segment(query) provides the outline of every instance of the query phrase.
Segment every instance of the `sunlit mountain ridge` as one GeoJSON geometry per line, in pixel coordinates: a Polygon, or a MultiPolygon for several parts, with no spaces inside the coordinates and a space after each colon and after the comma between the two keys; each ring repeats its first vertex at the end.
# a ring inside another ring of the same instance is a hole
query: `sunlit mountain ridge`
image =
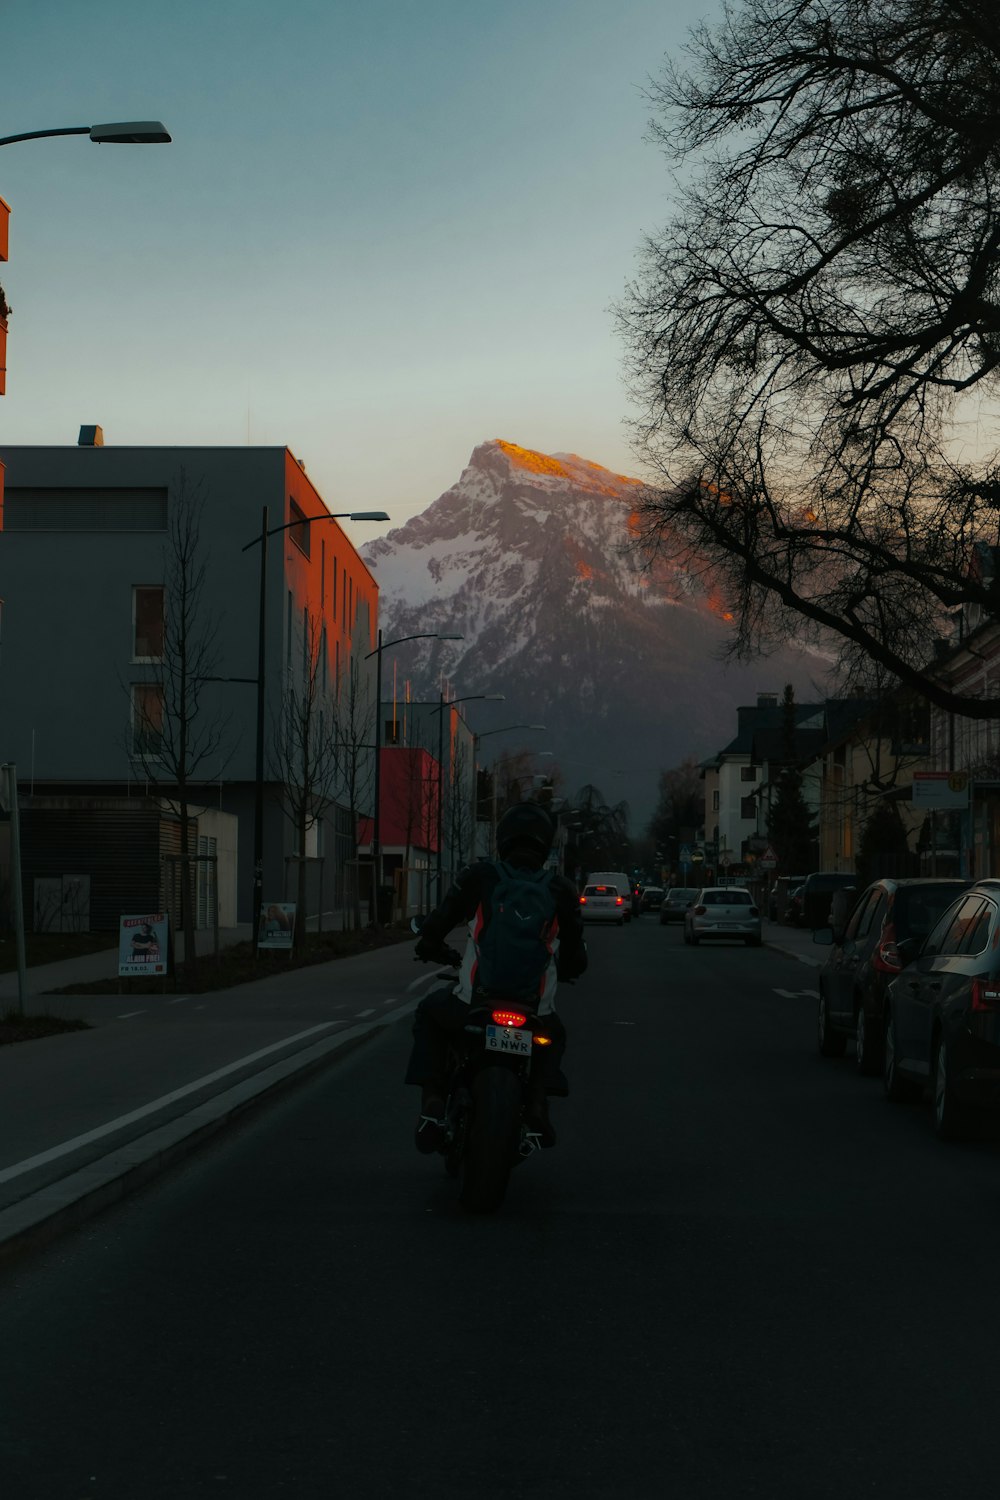
{"type": "Polygon", "coordinates": [[[462,642],[414,641],[391,653],[419,697],[436,697],[444,680],[450,696],[504,693],[504,723],[545,723],[546,734],[491,738],[488,750],[525,745],[554,752],[569,793],[588,781],[598,784],[610,801],[628,800],[633,810],[633,832],[640,832],[655,804],[657,774],[690,754],[703,759],[735,735],[736,707],[791,681],[799,694],[813,693],[826,661],[792,649],[749,665],[721,664],[727,633],[724,604],[682,570],[662,562],[649,568],[636,540],[636,506],[644,490],[643,482],[573,454],[547,455],[498,439],[478,445],[456,483],[411,521],[361,549],[380,587],[380,621],[385,639],[426,632],[460,632],[462,642]]]}

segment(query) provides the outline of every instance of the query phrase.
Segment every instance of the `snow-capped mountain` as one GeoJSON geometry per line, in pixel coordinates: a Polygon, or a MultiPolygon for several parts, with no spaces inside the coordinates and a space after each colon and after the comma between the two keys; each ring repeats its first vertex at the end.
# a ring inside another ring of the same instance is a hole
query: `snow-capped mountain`
{"type": "Polygon", "coordinates": [[[526,748],[555,752],[555,762],[539,761],[539,770],[558,763],[568,795],[587,782],[598,785],[609,802],[630,801],[633,833],[641,833],[655,805],[657,774],[689,755],[706,756],[725,745],[736,732],[736,705],[755,702],[757,690],[778,692],[790,680],[801,693],[823,674],[820,659],[789,652],[752,666],[723,666],[717,658],[728,628],[720,613],[684,573],[664,565],[648,570],[635,547],[635,509],[643,484],[574,455],[546,455],[496,439],[477,446],[459,480],[415,519],[360,549],[380,588],[380,622],[385,639],[423,632],[458,632],[462,642],[414,641],[391,653],[419,699],[436,697],[444,678],[453,697],[503,692],[506,702],[490,720],[469,703],[469,721],[482,730],[509,723],[543,723],[546,734],[514,733],[488,741],[491,750],[526,748]]]}

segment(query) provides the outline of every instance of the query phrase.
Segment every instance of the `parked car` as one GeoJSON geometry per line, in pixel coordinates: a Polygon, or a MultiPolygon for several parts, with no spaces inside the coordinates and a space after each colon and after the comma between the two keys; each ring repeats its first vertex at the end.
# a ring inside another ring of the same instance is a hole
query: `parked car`
{"type": "Polygon", "coordinates": [[[790,892],[785,908],[784,919],[789,925],[796,926],[801,925],[803,906],[804,885],[799,885],[790,892]]]}
{"type": "Polygon", "coordinates": [[[802,909],[798,924],[815,929],[828,925],[834,891],[841,889],[856,887],[858,883],[856,875],[847,872],[821,871],[807,875],[802,890],[802,909]]]}
{"type": "Polygon", "coordinates": [[[865,889],[843,921],[814,931],[814,942],[832,947],[826,963],[819,975],[818,1047],[824,1057],[843,1056],[849,1036],[855,1037],[857,1068],[863,1074],[878,1074],[882,1068],[886,989],[913,957],[944,911],[970,884],[960,879],[878,879],[865,889]]]}
{"type": "Polygon", "coordinates": [[[628,900],[615,885],[592,883],[586,885],[579,899],[581,918],[585,921],[612,921],[622,927],[629,916],[628,900]]]}
{"type": "Polygon", "coordinates": [[[979,1109],[1000,1110],[1000,880],[985,879],[969,887],[940,917],[913,962],[889,985],[886,1004],[883,1076],[886,1096],[893,1101],[919,1096],[929,1083],[935,1131],[941,1139],[958,1138],[970,1132],[979,1109]]]}
{"type": "Polygon", "coordinates": [[[686,908],[693,903],[699,892],[697,888],[675,887],[667,891],[661,905],[660,912],[660,924],[664,925],[674,922],[683,923],[686,908]]]}
{"type": "Polygon", "coordinates": [[[664,888],[650,885],[642,888],[640,899],[640,910],[643,912],[655,910],[659,910],[665,895],[664,888]]]}
{"type": "Polygon", "coordinates": [[[737,887],[712,887],[700,889],[693,904],[686,909],[684,915],[684,942],[696,946],[702,939],[711,938],[737,939],[753,946],[760,946],[762,938],[760,913],[748,889],[737,887]]]}

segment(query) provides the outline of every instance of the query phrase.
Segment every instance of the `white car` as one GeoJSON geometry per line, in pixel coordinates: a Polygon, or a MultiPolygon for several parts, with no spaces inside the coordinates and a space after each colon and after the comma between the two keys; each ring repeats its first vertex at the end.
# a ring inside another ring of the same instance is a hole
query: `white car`
{"type": "Polygon", "coordinates": [[[626,906],[625,899],[616,885],[598,884],[587,884],[579,899],[581,916],[584,921],[598,921],[613,922],[622,927],[626,920],[626,906]]]}
{"type": "Polygon", "coordinates": [[[693,903],[684,912],[684,943],[695,946],[704,938],[720,938],[740,940],[751,946],[759,946],[762,941],[761,915],[749,890],[738,887],[701,888],[693,903]]]}

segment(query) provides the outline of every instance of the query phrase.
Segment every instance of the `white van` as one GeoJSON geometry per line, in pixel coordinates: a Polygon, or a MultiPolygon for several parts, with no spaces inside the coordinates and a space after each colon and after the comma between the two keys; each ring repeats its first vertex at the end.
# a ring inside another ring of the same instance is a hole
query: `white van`
{"type": "Polygon", "coordinates": [[[586,884],[594,884],[613,885],[618,889],[624,900],[625,918],[626,923],[631,920],[633,883],[628,875],[623,872],[595,871],[587,874],[586,884]]]}

